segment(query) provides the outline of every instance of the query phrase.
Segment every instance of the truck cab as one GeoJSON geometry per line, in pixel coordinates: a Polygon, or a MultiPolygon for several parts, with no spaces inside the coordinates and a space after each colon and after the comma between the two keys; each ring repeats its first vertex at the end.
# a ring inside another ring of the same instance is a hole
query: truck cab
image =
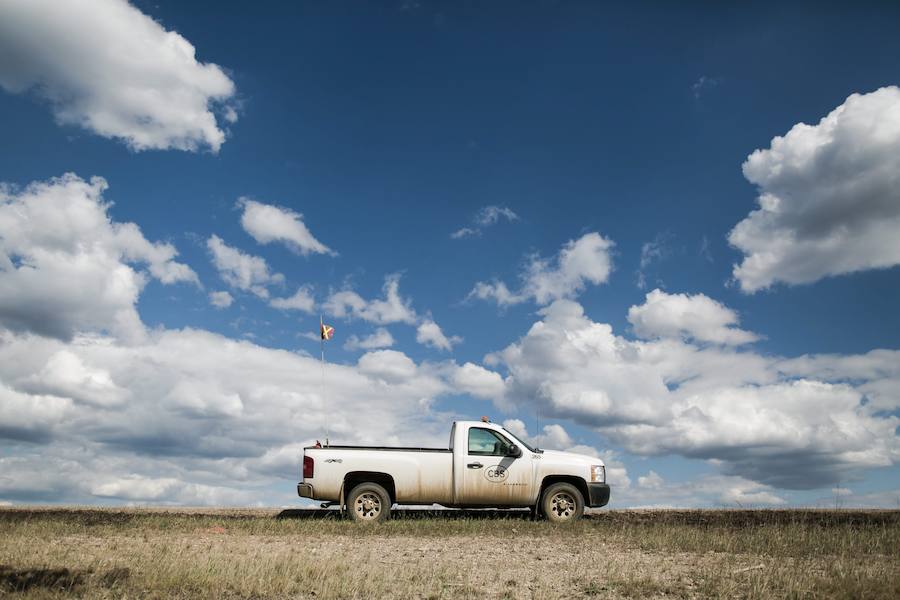
{"type": "Polygon", "coordinates": [[[554,521],[564,521],[580,517],[585,507],[598,507],[608,504],[610,492],[605,476],[605,466],[600,459],[579,454],[534,448],[499,425],[484,420],[454,422],[448,448],[408,448],[341,446],[309,447],[304,449],[304,473],[298,488],[299,496],[337,503],[355,518],[362,516],[377,520],[387,515],[394,504],[433,504],[461,508],[499,508],[530,507],[554,521]]]}

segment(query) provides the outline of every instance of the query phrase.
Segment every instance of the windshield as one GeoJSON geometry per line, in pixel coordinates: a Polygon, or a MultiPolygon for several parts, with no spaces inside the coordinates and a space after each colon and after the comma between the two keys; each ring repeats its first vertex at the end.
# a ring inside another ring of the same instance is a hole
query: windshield
{"type": "Polygon", "coordinates": [[[530,446],[529,444],[523,441],[514,435],[504,428],[502,428],[504,432],[526,448],[530,451],[534,453],[539,453],[543,452],[539,448],[530,446]]]}

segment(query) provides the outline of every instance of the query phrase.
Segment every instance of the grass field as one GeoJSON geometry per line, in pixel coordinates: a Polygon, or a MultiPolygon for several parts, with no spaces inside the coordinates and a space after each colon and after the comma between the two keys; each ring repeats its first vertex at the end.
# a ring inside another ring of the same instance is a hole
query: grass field
{"type": "Polygon", "coordinates": [[[408,513],[387,523],[366,526],[305,511],[247,510],[20,508],[0,508],[0,595],[16,598],[54,598],[74,595],[89,598],[584,598],[896,598],[900,597],[900,511],[725,510],[711,511],[604,511],[566,527],[517,515],[408,513]]]}

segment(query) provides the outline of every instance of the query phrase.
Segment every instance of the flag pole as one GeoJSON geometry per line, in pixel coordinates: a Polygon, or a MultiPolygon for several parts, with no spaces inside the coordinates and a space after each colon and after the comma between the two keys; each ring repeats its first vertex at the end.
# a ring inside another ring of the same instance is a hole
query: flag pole
{"type": "Polygon", "coordinates": [[[325,342],[324,327],[324,323],[321,313],[320,316],[320,336],[321,358],[321,374],[320,397],[323,401],[324,417],[325,443],[326,448],[329,444],[328,419],[328,413],[324,401],[325,377],[324,340],[325,342]]]}

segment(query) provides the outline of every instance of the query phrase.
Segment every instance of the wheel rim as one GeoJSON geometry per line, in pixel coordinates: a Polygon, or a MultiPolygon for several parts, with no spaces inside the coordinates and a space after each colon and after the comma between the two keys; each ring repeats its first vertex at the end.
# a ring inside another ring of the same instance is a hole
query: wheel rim
{"type": "Polygon", "coordinates": [[[377,494],[370,492],[364,492],[357,497],[355,503],[355,510],[358,517],[364,520],[372,520],[377,519],[381,512],[381,500],[377,494]]]}
{"type": "Polygon", "coordinates": [[[567,519],[572,518],[575,514],[577,506],[576,502],[573,496],[567,492],[561,491],[553,495],[551,499],[551,512],[557,517],[561,519],[567,519]]]}

